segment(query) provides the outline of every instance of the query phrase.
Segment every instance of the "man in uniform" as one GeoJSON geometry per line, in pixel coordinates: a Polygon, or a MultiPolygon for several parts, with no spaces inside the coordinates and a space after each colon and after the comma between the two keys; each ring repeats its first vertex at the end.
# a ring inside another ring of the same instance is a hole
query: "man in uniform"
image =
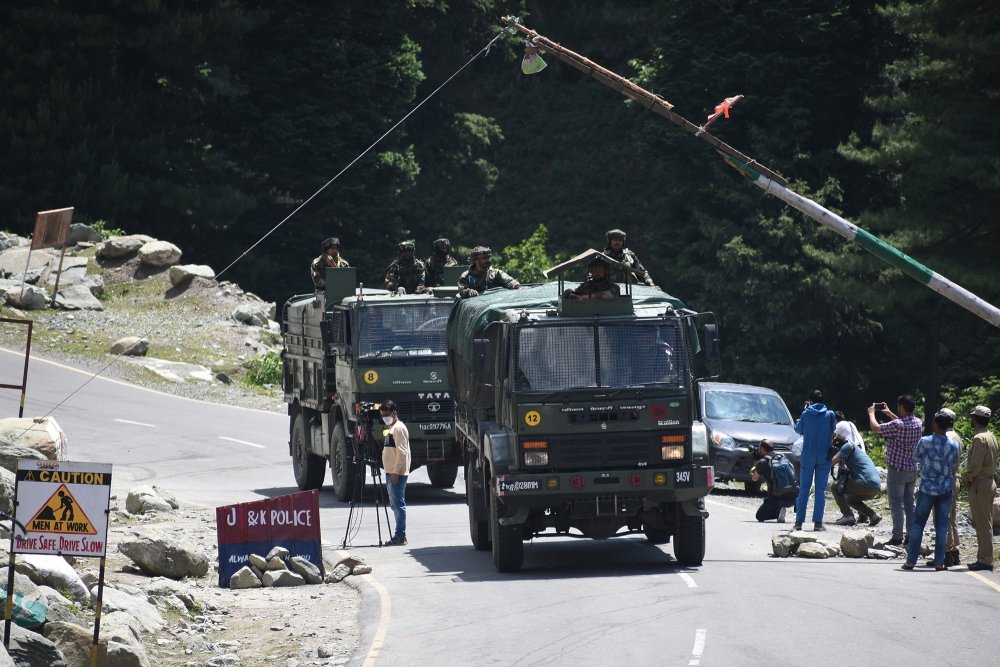
{"type": "Polygon", "coordinates": [[[322,250],[322,254],[311,262],[310,269],[311,276],[316,290],[321,290],[325,289],[325,271],[327,267],[334,268],[341,268],[350,267],[346,259],[339,255],[340,245],[340,240],[336,237],[331,237],[324,240],[321,245],[322,250]]]}
{"type": "Polygon", "coordinates": [[[385,288],[391,291],[395,291],[401,287],[409,294],[426,293],[425,278],[425,267],[423,261],[414,258],[415,247],[413,242],[406,241],[399,244],[399,257],[388,267],[384,282],[385,288]]]}
{"type": "Polygon", "coordinates": [[[465,298],[477,296],[485,290],[496,287],[503,287],[507,289],[520,289],[520,283],[512,277],[504,272],[491,266],[491,249],[484,246],[476,246],[469,255],[470,266],[461,276],[458,284],[460,297],[465,298]]]}
{"type": "Polygon", "coordinates": [[[589,299],[612,299],[620,295],[620,289],[618,285],[608,279],[608,263],[600,257],[596,257],[587,265],[590,273],[588,278],[575,289],[566,289],[563,294],[563,298],[584,300],[589,299]]]}
{"type": "Polygon", "coordinates": [[[429,287],[436,287],[444,284],[444,267],[449,266],[457,266],[458,262],[450,253],[450,241],[446,238],[441,238],[433,241],[433,253],[426,261],[425,265],[426,271],[426,285],[429,287]]]}
{"type": "Polygon", "coordinates": [[[624,266],[615,266],[610,271],[610,279],[615,282],[642,282],[646,285],[653,286],[653,281],[649,273],[643,266],[634,252],[625,247],[626,233],[620,229],[612,229],[607,232],[607,247],[603,250],[604,254],[619,262],[624,266]]]}
{"type": "Polygon", "coordinates": [[[979,405],[970,414],[974,429],[973,439],[969,449],[966,470],[963,476],[963,482],[967,485],[971,518],[976,534],[978,544],[977,561],[968,566],[968,570],[993,570],[994,562],[992,527],[992,506],[996,488],[994,477],[997,465],[998,445],[996,437],[987,429],[992,413],[988,407],[979,405]]]}

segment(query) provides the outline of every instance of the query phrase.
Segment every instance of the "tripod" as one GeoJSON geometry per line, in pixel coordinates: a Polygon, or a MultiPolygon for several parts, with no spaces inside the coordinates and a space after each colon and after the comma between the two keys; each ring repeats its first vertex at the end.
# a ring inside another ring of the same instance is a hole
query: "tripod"
{"type": "Polygon", "coordinates": [[[376,456],[378,449],[374,434],[374,419],[369,417],[354,442],[354,456],[353,461],[355,477],[352,499],[346,528],[341,548],[347,548],[352,527],[358,528],[363,515],[364,491],[366,476],[366,468],[370,471],[371,479],[374,488],[374,500],[379,547],[384,545],[381,528],[383,516],[385,521],[387,535],[391,538],[391,530],[388,514],[388,495],[382,475],[382,471],[376,456]],[[356,508],[358,512],[358,526],[354,525],[356,508]],[[382,508],[382,514],[378,513],[380,504],[382,508]]]}

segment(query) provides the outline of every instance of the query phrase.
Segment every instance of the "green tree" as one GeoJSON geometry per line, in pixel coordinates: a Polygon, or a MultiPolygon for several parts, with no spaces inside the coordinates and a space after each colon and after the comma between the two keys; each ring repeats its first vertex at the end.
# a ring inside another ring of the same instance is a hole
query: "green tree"
{"type": "Polygon", "coordinates": [[[523,283],[540,283],[546,280],[542,272],[562,260],[550,256],[546,250],[546,243],[548,239],[548,228],[543,224],[539,224],[531,235],[519,243],[505,247],[502,253],[504,262],[502,268],[523,283]]]}

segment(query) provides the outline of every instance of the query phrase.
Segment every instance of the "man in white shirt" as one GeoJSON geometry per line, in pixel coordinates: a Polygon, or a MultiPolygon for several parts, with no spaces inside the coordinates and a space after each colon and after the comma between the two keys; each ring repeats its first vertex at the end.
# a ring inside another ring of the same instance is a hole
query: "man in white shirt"
{"type": "Polygon", "coordinates": [[[382,455],[383,469],[385,473],[390,506],[395,515],[395,532],[393,538],[385,544],[397,546],[407,545],[405,488],[411,463],[411,456],[408,430],[404,423],[399,420],[396,405],[393,400],[387,400],[380,405],[380,414],[387,427],[385,431],[385,440],[382,455]]]}

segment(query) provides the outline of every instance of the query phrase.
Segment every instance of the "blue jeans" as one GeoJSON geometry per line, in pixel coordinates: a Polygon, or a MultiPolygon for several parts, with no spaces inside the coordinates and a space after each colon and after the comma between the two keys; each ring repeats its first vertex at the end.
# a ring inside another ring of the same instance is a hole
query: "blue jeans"
{"type": "Polygon", "coordinates": [[[917,474],[915,470],[905,471],[889,467],[887,471],[887,489],[892,521],[892,539],[900,540],[909,535],[911,531],[914,507],[914,490],[917,474]],[[904,515],[905,517],[905,532],[904,529],[904,515]]]}
{"type": "Polygon", "coordinates": [[[403,475],[398,475],[398,482],[392,483],[392,475],[387,475],[386,483],[389,499],[390,506],[393,511],[395,519],[395,529],[394,538],[402,539],[406,537],[406,508],[405,493],[407,476],[403,475]]]}
{"type": "Polygon", "coordinates": [[[920,491],[917,496],[907,551],[907,562],[915,564],[919,556],[922,534],[928,518],[932,509],[936,510],[934,523],[935,533],[935,542],[934,563],[938,565],[943,564],[947,545],[948,527],[953,493],[949,491],[940,495],[931,495],[920,491]]]}
{"type": "Polygon", "coordinates": [[[796,511],[796,523],[801,525],[804,521],[811,488],[815,482],[815,499],[813,511],[813,523],[822,523],[824,514],[826,498],[825,493],[832,465],[825,452],[819,457],[803,457],[800,463],[800,491],[795,505],[796,511]]]}

